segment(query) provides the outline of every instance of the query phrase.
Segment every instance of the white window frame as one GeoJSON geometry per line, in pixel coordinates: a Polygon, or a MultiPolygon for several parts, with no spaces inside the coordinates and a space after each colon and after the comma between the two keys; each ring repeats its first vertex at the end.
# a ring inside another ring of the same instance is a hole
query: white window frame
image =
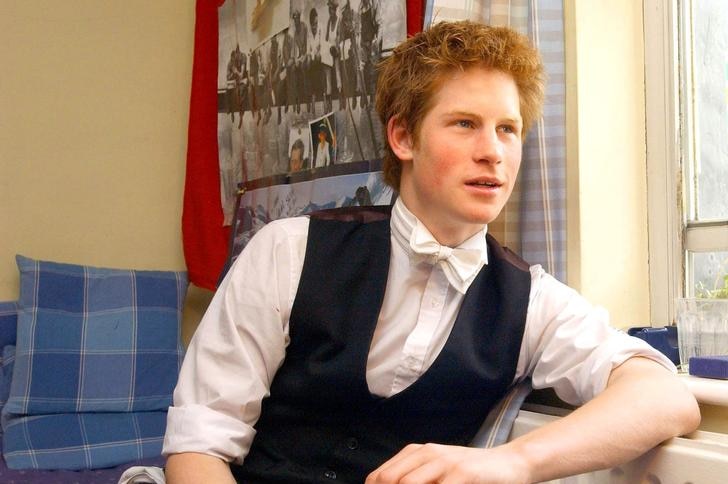
{"type": "Polygon", "coordinates": [[[674,34],[677,29],[676,0],[644,0],[645,83],[647,167],[648,224],[649,277],[650,283],[650,319],[653,326],[662,326],[673,320],[675,298],[682,294],[683,282],[682,241],[680,236],[682,223],[682,208],[678,203],[678,185],[681,173],[680,140],[678,98],[677,44],[674,34]]]}
{"type": "Polygon", "coordinates": [[[689,9],[691,0],[644,0],[645,85],[647,165],[649,259],[650,285],[650,317],[652,326],[662,326],[674,323],[675,299],[684,296],[688,278],[686,258],[687,251],[707,251],[728,250],[728,222],[687,222],[686,195],[682,182],[686,174],[684,168],[690,165],[683,161],[691,159],[693,147],[688,136],[684,143],[680,132],[693,127],[689,106],[680,106],[681,99],[687,104],[687,98],[679,95],[682,90],[691,91],[691,79],[680,79],[679,62],[689,58],[689,52],[680,49],[678,22],[685,21],[685,16],[679,16],[679,9],[689,9]]]}

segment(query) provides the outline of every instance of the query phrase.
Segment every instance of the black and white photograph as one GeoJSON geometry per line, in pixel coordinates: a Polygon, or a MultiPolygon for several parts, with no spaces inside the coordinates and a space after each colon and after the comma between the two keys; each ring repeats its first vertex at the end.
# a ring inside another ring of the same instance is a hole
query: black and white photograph
{"type": "Polygon", "coordinates": [[[226,226],[232,222],[237,187],[255,188],[286,182],[286,177],[295,175],[297,181],[367,171],[381,158],[384,145],[381,125],[373,108],[377,63],[386,50],[406,37],[405,1],[361,0],[293,0],[283,1],[227,0],[219,9],[218,72],[218,139],[221,180],[221,198],[226,226]],[[296,143],[298,130],[308,131],[296,143]]]}

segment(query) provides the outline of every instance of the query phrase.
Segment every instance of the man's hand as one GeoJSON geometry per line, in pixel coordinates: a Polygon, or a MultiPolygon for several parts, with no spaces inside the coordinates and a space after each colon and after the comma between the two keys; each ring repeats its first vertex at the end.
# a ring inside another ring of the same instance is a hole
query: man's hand
{"type": "Polygon", "coordinates": [[[531,482],[525,462],[514,453],[508,452],[505,447],[485,449],[433,444],[410,444],[369,475],[365,484],[425,484],[432,483],[455,484],[518,484],[531,482]]]}

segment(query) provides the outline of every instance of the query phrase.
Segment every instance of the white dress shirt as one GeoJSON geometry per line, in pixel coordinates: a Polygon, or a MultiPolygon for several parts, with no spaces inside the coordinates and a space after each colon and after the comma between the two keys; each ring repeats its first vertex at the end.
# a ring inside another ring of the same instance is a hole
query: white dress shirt
{"type": "MultiPolygon", "coordinates": [[[[199,452],[242,463],[255,435],[254,425],[259,417],[262,399],[267,395],[276,372],[283,362],[289,340],[289,318],[301,274],[307,241],[309,218],[297,217],[272,222],[258,232],[242,252],[219,287],[189,346],[174,394],[174,406],[169,409],[163,453],[199,452]]],[[[518,360],[515,381],[530,375],[534,388],[553,387],[559,397],[569,403],[580,404],[589,400],[604,389],[611,370],[631,356],[646,356],[675,371],[671,362],[644,342],[609,326],[607,311],[590,304],[576,292],[535,266],[530,267],[531,283],[525,330],[518,360]]],[[[446,342],[464,296],[450,284],[440,263],[433,264],[411,251],[409,240],[418,222],[399,199],[393,208],[391,220],[391,252],[387,287],[368,357],[366,377],[371,393],[385,397],[398,393],[416,381],[430,366],[446,342]]],[[[481,250],[480,266],[488,263],[484,233],[478,233],[458,247],[481,250]]]]}
{"type": "Polygon", "coordinates": [[[317,168],[327,166],[331,163],[330,162],[329,143],[327,141],[319,142],[317,147],[314,167],[317,168]]]}

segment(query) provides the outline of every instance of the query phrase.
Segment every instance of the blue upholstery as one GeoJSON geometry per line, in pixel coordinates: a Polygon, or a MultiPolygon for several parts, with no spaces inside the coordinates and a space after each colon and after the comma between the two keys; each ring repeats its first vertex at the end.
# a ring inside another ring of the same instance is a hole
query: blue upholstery
{"type": "Polygon", "coordinates": [[[181,312],[187,284],[185,272],[120,270],[40,261],[17,255],[17,262],[20,273],[20,290],[15,360],[9,397],[2,411],[5,458],[9,468],[92,468],[109,466],[160,454],[166,410],[172,402],[172,395],[183,356],[180,334],[181,312]]]}
{"type": "Polygon", "coordinates": [[[15,345],[6,345],[2,350],[2,358],[0,362],[0,410],[2,409],[9,396],[15,357],[15,345]]]}
{"type": "Polygon", "coordinates": [[[87,413],[55,414],[15,418],[8,422],[5,429],[3,455],[9,468],[58,469],[72,470],[105,468],[156,456],[160,456],[166,423],[166,411],[148,412],[87,413]]]}
{"type": "Polygon", "coordinates": [[[8,345],[14,345],[16,340],[17,314],[17,301],[4,301],[0,303],[0,349],[1,349],[8,345]]]}
{"type": "MultiPolygon", "coordinates": [[[[17,327],[17,314],[18,310],[16,301],[2,301],[0,304],[0,411],[8,399],[12,377],[17,327]]],[[[3,431],[0,427],[0,435],[3,431]]]]}

